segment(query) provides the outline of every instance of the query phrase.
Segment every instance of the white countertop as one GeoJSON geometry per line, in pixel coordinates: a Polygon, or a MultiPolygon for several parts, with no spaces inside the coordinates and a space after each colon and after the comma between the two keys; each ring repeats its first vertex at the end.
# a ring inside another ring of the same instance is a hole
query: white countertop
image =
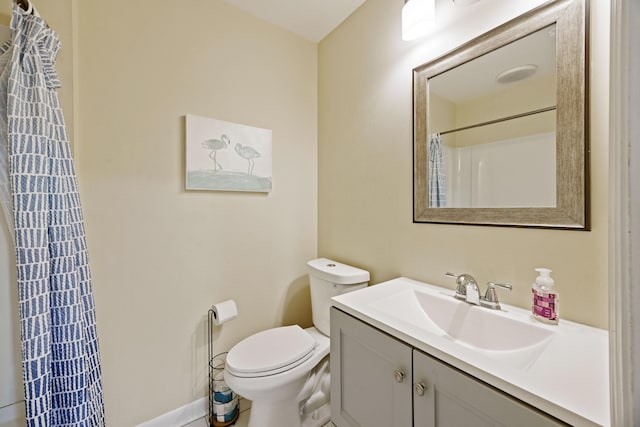
{"type": "Polygon", "coordinates": [[[533,362],[524,367],[515,367],[483,354],[475,349],[456,343],[449,337],[434,333],[416,322],[409,322],[398,316],[389,315],[389,310],[383,311],[376,308],[384,300],[404,291],[418,290],[436,292],[453,296],[455,291],[402,277],[332,298],[332,305],[353,316],[413,346],[567,423],[577,426],[610,426],[609,391],[609,352],[608,331],[561,319],[559,325],[544,325],[531,318],[529,311],[502,303],[502,312],[497,314],[509,316],[553,330],[552,338],[543,346],[533,362]]]}

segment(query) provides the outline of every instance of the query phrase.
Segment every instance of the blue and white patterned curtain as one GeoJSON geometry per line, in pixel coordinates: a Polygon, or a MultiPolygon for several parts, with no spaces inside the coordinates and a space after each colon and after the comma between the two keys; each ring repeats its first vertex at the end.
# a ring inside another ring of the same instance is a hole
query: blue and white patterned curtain
{"type": "Polygon", "coordinates": [[[27,426],[104,426],[104,414],[99,353],[92,288],[83,221],[73,161],[56,90],[60,85],[55,69],[55,60],[60,44],[57,36],[34,10],[26,11],[14,4],[11,26],[12,39],[0,48],[1,120],[6,123],[1,127],[2,153],[8,166],[16,258],[27,426]]]}
{"type": "Polygon", "coordinates": [[[432,134],[429,138],[429,207],[446,207],[446,176],[443,157],[442,138],[440,134],[432,134]]]}

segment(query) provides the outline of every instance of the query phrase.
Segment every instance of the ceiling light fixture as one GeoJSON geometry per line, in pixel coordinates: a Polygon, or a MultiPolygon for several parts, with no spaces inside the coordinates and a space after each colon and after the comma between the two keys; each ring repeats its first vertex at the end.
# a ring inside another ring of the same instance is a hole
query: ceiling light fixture
{"type": "Polygon", "coordinates": [[[429,29],[429,25],[435,23],[435,0],[405,0],[405,3],[402,9],[402,36],[403,40],[413,40],[426,35],[429,29]]]}
{"type": "Polygon", "coordinates": [[[504,84],[511,83],[522,80],[534,74],[537,70],[538,66],[534,64],[528,64],[524,65],[516,66],[499,73],[496,77],[496,82],[504,84]]]}

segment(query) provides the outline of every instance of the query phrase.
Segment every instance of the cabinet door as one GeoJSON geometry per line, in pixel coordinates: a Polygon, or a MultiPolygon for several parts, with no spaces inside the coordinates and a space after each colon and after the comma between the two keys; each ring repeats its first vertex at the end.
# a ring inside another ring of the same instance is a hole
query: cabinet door
{"type": "Polygon", "coordinates": [[[330,366],[331,372],[331,410],[333,423],[338,427],[412,427],[412,412],[411,347],[332,307],[330,320],[331,334],[330,366]]]}
{"type": "Polygon", "coordinates": [[[529,427],[566,425],[546,415],[510,396],[421,352],[413,350],[414,411],[414,427],[444,427],[525,426],[529,427]]]}

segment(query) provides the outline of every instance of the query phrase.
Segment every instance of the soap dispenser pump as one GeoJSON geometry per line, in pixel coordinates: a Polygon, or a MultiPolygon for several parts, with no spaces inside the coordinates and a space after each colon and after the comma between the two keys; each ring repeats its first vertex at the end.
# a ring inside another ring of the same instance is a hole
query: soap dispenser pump
{"type": "Polygon", "coordinates": [[[554,281],[550,276],[551,270],[546,268],[537,268],[535,269],[539,274],[532,286],[533,299],[532,310],[533,317],[545,323],[558,324],[559,319],[558,312],[558,295],[554,288],[554,281]]]}

